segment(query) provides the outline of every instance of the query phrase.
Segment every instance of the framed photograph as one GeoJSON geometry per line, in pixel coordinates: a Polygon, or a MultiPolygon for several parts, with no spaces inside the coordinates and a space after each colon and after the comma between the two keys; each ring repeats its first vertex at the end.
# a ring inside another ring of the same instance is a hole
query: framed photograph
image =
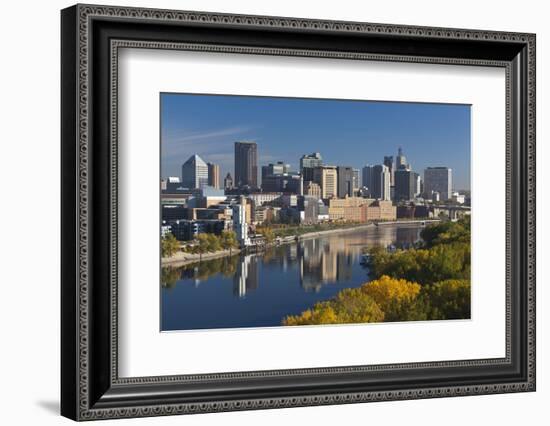
{"type": "Polygon", "coordinates": [[[84,5],[77,5],[61,11],[62,85],[62,342],[61,413],[69,419],[84,420],[535,391],[535,34],[517,33],[84,5]]]}

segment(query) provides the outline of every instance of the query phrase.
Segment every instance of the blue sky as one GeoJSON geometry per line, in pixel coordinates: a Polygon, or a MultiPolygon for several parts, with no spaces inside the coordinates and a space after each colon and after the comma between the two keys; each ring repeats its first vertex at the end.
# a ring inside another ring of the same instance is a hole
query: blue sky
{"type": "Polygon", "coordinates": [[[453,169],[454,189],[470,189],[470,106],[465,105],[283,98],[238,96],[181,94],[162,93],[161,98],[161,176],[180,176],[182,164],[193,154],[199,154],[205,161],[220,164],[222,179],[229,171],[233,176],[234,142],[240,140],[254,140],[258,143],[259,166],[280,160],[291,164],[293,170],[298,170],[299,158],[304,154],[320,151],[325,164],[349,166],[360,168],[367,164],[381,164],[385,155],[396,155],[400,145],[413,170],[421,174],[426,166],[447,166],[453,169]]]}

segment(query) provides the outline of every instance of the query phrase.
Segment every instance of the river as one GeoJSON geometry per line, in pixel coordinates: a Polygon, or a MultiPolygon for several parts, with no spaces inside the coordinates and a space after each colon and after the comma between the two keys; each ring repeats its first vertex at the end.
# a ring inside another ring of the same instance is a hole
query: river
{"type": "Polygon", "coordinates": [[[369,280],[367,270],[360,264],[362,248],[369,246],[413,243],[418,241],[421,229],[420,225],[398,224],[375,227],[358,231],[325,236],[271,248],[262,253],[236,256],[204,261],[199,264],[161,268],[161,331],[204,329],[279,326],[286,315],[296,315],[313,306],[316,302],[330,299],[342,289],[357,287],[369,280]]]}

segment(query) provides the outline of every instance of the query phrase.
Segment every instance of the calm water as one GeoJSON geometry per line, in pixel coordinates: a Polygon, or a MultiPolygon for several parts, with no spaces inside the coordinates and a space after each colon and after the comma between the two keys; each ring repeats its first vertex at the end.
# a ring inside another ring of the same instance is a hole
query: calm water
{"type": "Polygon", "coordinates": [[[272,326],[279,326],[286,315],[296,315],[313,306],[316,302],[331,299],[340,289],[358,287],[368,280],[367,270],[360,265],[362,247],[368,246],[413,243],[419,239],[420,227],[409,225],[394,225],[318,238],[273,248],[263,253],[204,261],[199,265],[162,269],[161,310],[161,327],[162,331],[177,330],[272,326]]]}

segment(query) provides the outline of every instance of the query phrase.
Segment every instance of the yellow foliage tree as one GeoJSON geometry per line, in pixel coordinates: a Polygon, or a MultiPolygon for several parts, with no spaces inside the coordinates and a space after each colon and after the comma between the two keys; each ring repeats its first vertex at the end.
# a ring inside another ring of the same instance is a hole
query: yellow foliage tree
{"type": "Polygon", "coordinates": [[[417,297],[420,292],[420,284],[415,283],[408,281],[391,278],[386,275],[382,275],[379,279],[363,284],[361,288],[363,292],[373,298],[375,302],[379,304],[384,312],[387,308],[389,303],[396,302],[405,303],[409,303],[417,297]]]}
{"type": "Polygon", "coordinates": [[[418,284],[401,279],[396,279],[385,276],[381,278],[364,284],[358,288],[341,290],[332,300],[317,303],[314,307],[303,312],[299,315],[283,318],[283,325],[341,324],[348,323],[363,323],[401,320],[410,312],[414,312],[412,308],[422,287],[418,284]]]}

